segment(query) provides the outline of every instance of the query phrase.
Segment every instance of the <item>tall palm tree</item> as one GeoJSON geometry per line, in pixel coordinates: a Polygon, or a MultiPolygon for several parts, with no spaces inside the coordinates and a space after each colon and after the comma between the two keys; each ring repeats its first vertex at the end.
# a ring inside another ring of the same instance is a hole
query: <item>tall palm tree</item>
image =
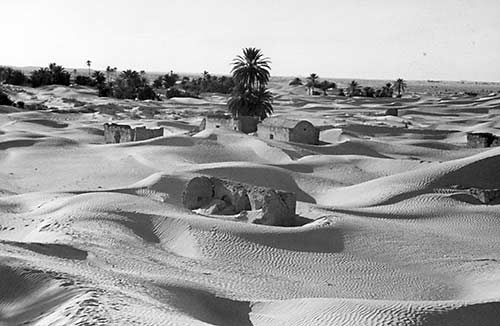
{"type": "Polygon", "coordinates": [[[347,92],[350,97],[358,95],[360,91],[360,87],[358,83],[354,80],[348,85],[347,90],[347,92]]]}
{"type": "Polygon", "coordinates": [[[264,57],[260,49],[252,48],[245,48],[243,51],[243,55],[238,55],[233,61],[233,67],[231,71],[235,80],[235,82],[246,89],[250,90],[264,86],[269,82],[270,74],[270,58],[264,57]]]}
{"type": "Polygon", "coordinates": [[[91,76],[90,69],[91,65],[91,61],[89,60],[87,60],[86,63],[89,68],[88,69],[88,75],[90,79],[91,76]]]}
{"type": "Polygon", "coordinates": [[[394,82],[394,84],[393,88],[396,89],[397,93],[398,93],[397,97],[401,97],[401,95],[405,90],[407,86],[406,82],[403,79],[399,78],[394,82]]]}
{"type": "Polygon", "coordinates": [[[309,94],[310,95],[312,95],[313,91],[313,90],[317,85],[317,81],[319,78],[319,76],[315,73],[311,73],[309,77],[305,78],[307,79],[306,87],[308,88],[309,94]]]}
{"type": "Polygon", "coordinates": [[[106,68],[107,83],[109,84],[110,80],[110,75],[112,71],[112,68],[108,65],[106,68]]]}
{"type": "Polygon", "coordinates": [[[233,93],[228,103],[228,108],[234,117],[243,116],[254,116],[263,119],[272,114],[273,110],[272,105],[272,94],[267,90],[266,86],[269,81],[270,75],[270,58],[264,57],[260,49],[252,48],[245,48],[242,55],[238,55],[233,61],[233,67],[231,71],[236,85],[233,89],[233,93]]]}

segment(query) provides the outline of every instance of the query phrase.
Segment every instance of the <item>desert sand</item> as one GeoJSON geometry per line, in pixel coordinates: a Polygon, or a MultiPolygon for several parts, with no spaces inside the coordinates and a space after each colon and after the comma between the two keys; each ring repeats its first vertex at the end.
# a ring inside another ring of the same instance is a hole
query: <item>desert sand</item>
{"type": "MultiPolygon", "coordinates": [[[[468,189],[500,189],[500,148],[467,148],[466,133],[472,131],[500,133],[500,96],[495,93],[474,97],[452,94],[465,85],[408,84],[410,92],[400,99],[379,99],[307,96],[304,87],[289,87],[286,79],[273,79],[269,86],[275,95],[274,113],[311,121],[322,128],[319,146],[264,140],[251,135],[218,129],[196,131],[204,113],[225,109],[225,97],[209,94],[202,100],[176,99],[160,102],[99,98],[91,88],[48,86],[38,88],[4,87],[15,100],[44,103],[50,110],[30,111],[0,105],[0,325],[8,325],[372,325],[430,325],[443,326],[500,325],[500,199],[484,205],[468,189]],[[297,197],[297,214],[306,222],[293,228],[259,225],[227,217],[205,216],[182,207],[181,193],[189,180],[201,174],[293,192],[297,197]],[[103,125],[106,121],[165,128],[165,137],[130,143],[104,144],[103,125]],[[399,116],[384,116],[386,108],[399,108],[399,116]]],[[[483,86],[499,92],[500,85],[483,86]]]]}

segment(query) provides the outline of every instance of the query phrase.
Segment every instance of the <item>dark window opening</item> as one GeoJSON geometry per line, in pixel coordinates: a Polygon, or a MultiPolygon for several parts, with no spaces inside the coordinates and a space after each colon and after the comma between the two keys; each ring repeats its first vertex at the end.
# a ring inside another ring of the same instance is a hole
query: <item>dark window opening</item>
{"type": "Polygon", "coordinates": [[[220,125],[216,125],[216,128],[220,128],[220,125]]]}
{"type": "Polygon", "coordinates": [[[269,137],[269,139],[272,139],[270,140],[274,139],[274,135],[272,134],[270,134],[269,137]]]}

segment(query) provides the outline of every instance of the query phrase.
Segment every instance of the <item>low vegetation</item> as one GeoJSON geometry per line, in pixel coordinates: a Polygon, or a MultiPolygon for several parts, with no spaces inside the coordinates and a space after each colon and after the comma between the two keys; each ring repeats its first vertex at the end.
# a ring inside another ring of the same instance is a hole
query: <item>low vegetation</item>
{"type": "MultiPolygon", "coordinates": [[[[117,76],[117,68],[106,67],[105,72],[97,71],[91,72],[91,61],[87,59],[88,76],[77,75],[75,68],[73,79],[63,66],[52,63],[47,67],[35,70],[28,76],[21,71],[10,67],[0,67],[0,82],[13,85],[38,87],[46,85],[70,85],[71,81],[78,85],[98,88],[98,96],[145,100],[148,99],[159,100],[162,93],[166,98],[179,97],[187,97],[198,98],[203,93],[211,93],[232,94],[228,103],[229,109],[235,116],[242,115],[258,116],[263,119],[272,113],[272,95],[266,87],[270,76],[270,59],[263,57],[261,49],[251,48],[245,48],[242,55],[237,56],[233,62],[232,76],[215,76],[206,71],[199,77],[181,77],[173,72],[157,77],[151,85],[145,75],[145,71],[125,70],[117,76]]],[[[338,88],[336,83],[326,80],[321,81],[315,72],[306,77],[305,84],[298,76],[289,82],[290,86],[305,86],[309,95],[326,95],[331,92],[338,96],[382,98],[387,97],[401,97],[407,88],[407,82],[400,78],[393,83],[387,83],[380,88],[376,89],[370,86],[361,86],[357,81],[353,80],[344,88],[338,88]]]]}
{"type": "MultiPolygon", "coordinates": [[[[319,76],[313,72],[311,75],[307,77],[305,86],[309,95],[320,95],[321,93],[315,89],[319,89],[323,91],[323,95],[328,95],[326,91],[335,90],[335,94],[338,96],[361,97],[393,97],[395,92],[397,92],[397,97],[401,97],[407,87],[406,81],[400,78],[395,81],[394,84],[388,83],[378,89],[376,89],[370,86],[366,86],[362,87],[357,81],[353,80],[343,89],[337,87],[336,83],[332,82],[326,80],[319,82],[319,76]]],[[[295,86],[302,85],[300,78],[294,78],[288,85],[295,86]]]]}
{"type": "Polygon", "coordinates": [[[32,87],[38,87],[48,85],[61,85],[68,86],[70,83],[71,75],[61,66],[55,63],[51,63],[48,68],[41,68],[32,72],[30,77],[32,87]]]}
{"type": "Polygon", "coordinates": [[[149,84],[144,71],[138,72],[134,70],[126,70],[121,73],[113,85],[110,85],[110,95],[117,98],[122,99],[133,99],[144,100],[151,99],[155,100],[159,99],[158,95],[154,91],[152,87],[149,84]]]}
{"type": "Polygon", "coordinates": [[[201,77],[195,78],[191,78],[186,76],[181,78],[172,72],[168,74],[161,76],[154,80],[153,85],[156,89],[165,89],[165,94],[167,98],[176,97],[189,97],[198,98],[201,93],[216,93],[229,94],[233,91],[235,84],[232,77],[221,76],[221,77],[216,76],[204,71],[201,77]]]}
{"type": "Polygon", "coordinates": [[[0,92],[0,105],[3,105],[12,106],[14,103],[9,97],[7,94],[1,91],[0,92]]]}
{"type": "Polygon", "coordinates": [[[10,67],[1,67],[0,65],[0,83],[4,82],[3,83],[20,86],[25,84],[29,81],[27,77],[22,71],[14,69],[10,67]]]}

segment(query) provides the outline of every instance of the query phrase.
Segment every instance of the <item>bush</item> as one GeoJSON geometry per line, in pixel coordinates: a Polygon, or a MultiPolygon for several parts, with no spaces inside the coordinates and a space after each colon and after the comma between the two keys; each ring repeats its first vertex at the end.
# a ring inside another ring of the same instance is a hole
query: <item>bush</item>
{"type": "Polygon", "coordinates": [[[108,84],[99,84],[98,87],[98,96],[101,97],[109,97],[113,95],[112,90],[112,86],[108,84]]]}
{"type": "Polygon", "coordinates": [[[70,74],[64,70],[64,68],[54,63],[51,63],[48,68],[41,68],[32,72],[31,77],[31,83],[33,87],[37,87],[47,85],[52,85],[54,84],[68,86],[70,83],[70,74]]]}
{"type": "Polygon", "coordinates": [[[138,88],[137,93],[137,98],[140,100],[146,100],[150,99],[155,100],[159,100],[159,98],[157,94],[154,91],[152,87],[146,84],[138,88]]]}
{"type": "Polygon", "coordinates": [[[210,75],[209,73],[205,71],[203,77],[190,79],[189,77],[183,77],[181,80],[178,75],[173,73],[158,77],[153,83],[154,88],[163,88],[168,89],[174,87],[179,80],[182,81],[175,87],[178,89],[183,89],[192,95],[195,94],[197,95],[201,93],[215,93],[232,94],[235,84],[233,78],[224,76],[219,77],[210,75]]]}
{"type": "Polygon", "coordinates": [[[33,87],[37,87],[51,84],[51,75],[50,71],[46,68],[42,68],[40,69],[32,72],[31,75],[31,83],[33,87]]]}
{"type": "Polygon", "coordinates": [[[75,81],[76,84],[82,86],[95,86],[95,83],[93,79],[87,76],[83,76],[80,75],[76,76],[75,81]]]}
{"type": "Polygon", "coordinates": [[[1,91],[0,92],[0,105],[3,105],[12,106],[14,103],[9,97],[8,95],[1,91]]]}
{"type": "Polygon", "coordinates": [[[188,91],[182,89],[174,88],[176,87],[172,87],[168,89],[167,88],[166,95],[167,99],[169,99],[175,97],[184,97],[195,98],[199,98],[199,97],[192,93],[188,91]]]}
{"type": "Polygon", "coordinates": [[[303,85],[303,83],[301,79],[297,77],[295,78],[291,81],[289,82],[289,86],[299,86],[303,85]]]}
{"type": "Polygon", "coordinates": [[[128,70],[122,72],[116,82],[112,89],[112,96],[122,99],[138,99],[143,100],[150,99],[154,100],[159,98],[157,95],[148,83],[147,79],[143,75],[138,73],[137,71],[128,70]]]}
{"type": "Polygon", "coordinates": [[[7,84],[16,85],[21,86],[19,85],[23,85],[27,82],[27,78],[26,76],[22,71],[10,68],[11,67],[0,67],[0,82],[4,82],[7,84]]]}
{"type": "Polygon", "coordinates": [[[25,107],[25,103],[23,101],[19,101],[17,102],[16,103],[16,107],[21,108],[19,109],[24,109],[25,107]]]}
{"type": "Polygon", "coordinates": [[[374,89],[371,87],[368,86],[363,88],[363,96],[368,97],[374,97],[375,95],[375,89],[374,89]]]}

